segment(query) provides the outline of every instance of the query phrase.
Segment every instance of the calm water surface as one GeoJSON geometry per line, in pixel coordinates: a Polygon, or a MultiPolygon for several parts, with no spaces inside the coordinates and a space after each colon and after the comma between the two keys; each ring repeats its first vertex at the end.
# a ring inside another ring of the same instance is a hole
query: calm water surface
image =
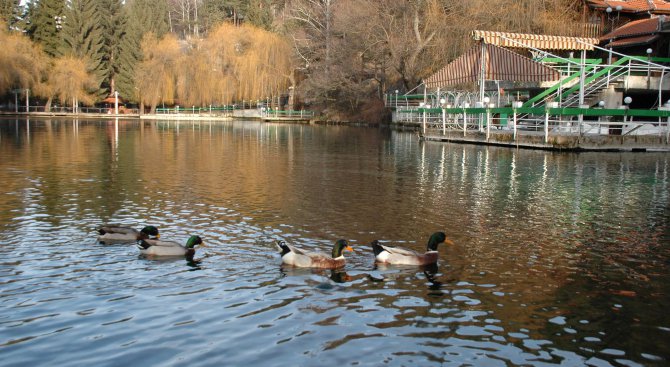
{"type": "Polygon", "coordinates": [[[3,366],[119,366],[124,365],[253,366],[382,366],[512,366],[664,366],[670,364],[670,157],[663,153],[597,153],[575,154],[418,142],[415,134],[363,128],[263,124],[255,122],[171,122],[32,120],[0,119],[0,356],[3,366]],[[192,233],[201,235],[209,247],[198,249],[195,263],[180,259],[153,260],[140,257],[133,245],[103,245],[95,243],[95,227],[111,221],[139,228],[148,223],[159,226],[163,237],[184,242],[192,233]],[[440,247],[441,259],[438,268],[376,267],[368,244],[373,238],[423,251],[429,234],[443,229],[457,245],[440,247]],[[343,271],[312,271],[282,267],[272,241],[280,239],[310,249],[329,250],[336,239],[347,238],[355,249],[343,271]]]}

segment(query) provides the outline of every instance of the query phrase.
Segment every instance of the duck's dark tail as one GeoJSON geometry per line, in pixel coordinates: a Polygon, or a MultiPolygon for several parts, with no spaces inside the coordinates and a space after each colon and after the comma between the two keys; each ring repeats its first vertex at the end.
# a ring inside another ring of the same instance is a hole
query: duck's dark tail
{"type": "Polygon", "coordinates": [[[282,257],[286,254],[292,251],[284,241],[278,240],[280,241],[276,241],[276,245],[280,254],[282,257]]]}
{"type": "Polygon", "coordinates": [[[378,256],[381,252],[385,251],[383,247],[380,245],[378,240],[375,240],[371,242],[371,245],[375,256],[378,256]]]}

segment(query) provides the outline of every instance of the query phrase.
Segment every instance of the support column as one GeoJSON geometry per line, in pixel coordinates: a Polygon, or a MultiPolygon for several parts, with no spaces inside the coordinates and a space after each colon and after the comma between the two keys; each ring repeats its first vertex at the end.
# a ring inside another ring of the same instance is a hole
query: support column
{"type": "Polygon", "coordinates": [[[548,143],[549,128],[548,129],[549,119],[549,110],[547,109],[545,113],[544,127],[545,137],[544,142],[547,143],[548,143]]]}
{"type": "Polygon", "coordinates": [[[480,71],[480,79],[479,77],[480,85],[480,91],[479,100],[482,104],[484,100],[485,87],[486,73],[486,56],[487,54],[486,45],[482,39],[481,44],[481,49],[480,64],[481,62],[480,71]]]}
{"type": "Polygon", "coordinates": [[[514,141],[516,141],[516,108],[515,108],[513,113],[512,114],[512,127],[514,130],[514,141]]]}
{"type": "MultiPolygon", "coordinates": [[[[580,63],[580,68],[579,101],[579,109],[583,108],[584,102],[584,96],[585,70],[586,54],[586,50],[582,50],[581,54],[580,63]]],[[[580,136],[583,129],[583,114],[579,114],[578,119],[578,127],[580,136]]]]}

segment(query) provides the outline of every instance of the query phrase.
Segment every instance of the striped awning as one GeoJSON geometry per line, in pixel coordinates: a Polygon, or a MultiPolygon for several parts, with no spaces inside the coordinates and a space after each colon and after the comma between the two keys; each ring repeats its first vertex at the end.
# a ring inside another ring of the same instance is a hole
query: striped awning
{"type": "Polygon", "coordinates": [[[477,45],[428,78],[424,80],[427,87],[432,88],[444,87],[476,82],[482,73],[482,54],[484,54],[485,80],[499,80],[525,82],[538,82],[556,80],[560,77],[559,72],[538,62],[512,51],[492,45],[485,45],[485,53],[480,45],[477,45]]]}
{"type": "Polygon", "coordinates": [[[598,44],[599,40],[595,38],[557,36],[529,34],[512,33],[475,30],[472,34],[473,38],[478,41],[482,41],[487,44],[512,48],[534,48],[542,50],[594,50],[593,46],[598,44]]]}

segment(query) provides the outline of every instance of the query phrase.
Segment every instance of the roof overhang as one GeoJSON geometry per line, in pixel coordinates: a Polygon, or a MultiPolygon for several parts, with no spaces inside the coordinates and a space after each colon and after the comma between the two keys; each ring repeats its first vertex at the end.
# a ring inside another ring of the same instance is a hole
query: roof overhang
{"type": "Polygon", "coordinates": [[[574,37],[528,34],[512,33],[489,31],[476,30],[472,32],[472,37],[478,41],[482,41],[487,44],[504,47],[513,48],[531,48],[543,50],[593,50],[595,45],[599,43],[598,38],[574,37]]]}
{"type": "Polygon", "coordinates": [[[628,47],[637,46],[650,44],[656,41],[661,36],[657,35],[647,35],[635,37],[631,37],[618,39],[610,42],[603,46],[607,48],[628,47]]]}

